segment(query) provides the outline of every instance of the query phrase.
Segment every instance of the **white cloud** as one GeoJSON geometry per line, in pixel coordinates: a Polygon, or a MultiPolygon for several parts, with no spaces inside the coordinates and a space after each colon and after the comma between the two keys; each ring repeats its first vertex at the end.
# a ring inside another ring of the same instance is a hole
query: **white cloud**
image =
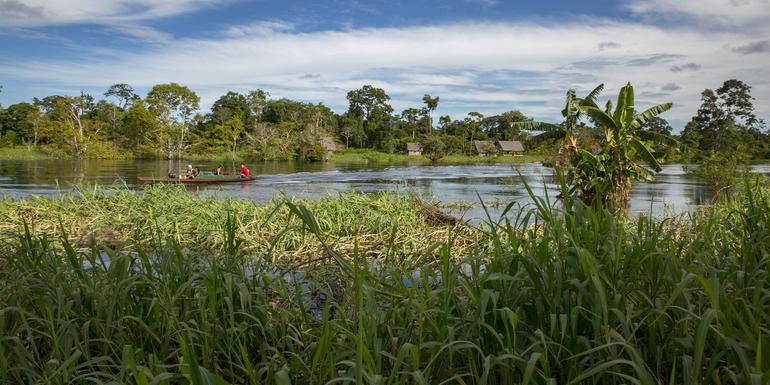
{"type": "Polygon", "coordinates": [[[0,27],[33,27],[82,23],[103,24],[112,24],[148,20],[178,15],[218,3],[214,0],[0,0],[0,27]]]}
{"type": "Polygon", "coordinates": [[[4,29],[8,31],[50,26],[80,24],[93,24],[105,26],[127,37],[148,43],[165,43],[171,40],[171,35],[143,24],[146,21],[183,14],[222,3],[215,0],[0,0],[0,32],[4,29]]]}
{"type": "Polygon", "coordinates": [[[770,1],[765,0],[646,0],[639,0],[630,4],[629,8],[632,12],[642,15],[652,15],[666,17],[677,16],[715,23],[730,25],[743,25],[756,22],[767,22],[770,12],[770,1]]]}
{"type": "Polygon", "coordinates": [[[674,101],[675,108],[663,116],[675,122],[685,122],[697,111],[700,92],[705,88],[717,88],[724,80],[737,77],[752,85],[759,114],[764,117],[770,116],[769,52],[761,52],[751,55],[757,60],[746,60],[746,56],[729,48],[755,41],[757,35],[768,36],[767,26],[744,31],[718,31],[663,27],[605,20],[588,24],[472,23],[396,28],[375,28],[340,31],[296,32],[289,23],[271,22],[232,27],[213,38],[174,40],[160,47],[151,47],[139,52],[96,54],[73,61],[49,61],[0,63],[0,78],[23,79],[28,82],[101,90],[113,83],[126,82],[144,90],[157,83],[176,82],[189,86],[201,94],[205,107],[229,89],[242,90],[263,88],[275,96],[325,103],[339,110],[344,109],[346,91],[368,83],[385,88],[397,109],[421,104],[420,97],[426,93],[442,97],[438,113],[460,118],[473,109],[488,113],[517,109],[541,119],[558,121],[565,90],[571,86],[585,93],[601,81],[607,85],[607,98],[629,80],[637,86],[639,108],[665,101],[674,101]],[[673,67],[689,70],[673,72],[673,67]],[[615,42],[608,50],[606,42],[615,42]]]}

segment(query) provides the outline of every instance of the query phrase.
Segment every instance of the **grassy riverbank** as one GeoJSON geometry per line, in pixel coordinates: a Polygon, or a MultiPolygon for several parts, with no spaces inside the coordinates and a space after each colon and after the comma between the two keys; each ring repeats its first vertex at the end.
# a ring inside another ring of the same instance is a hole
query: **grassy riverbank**
{"type": "MultiPolygon", "coordinates": [[[[416,164],[431,164],[431,161],[425,156],[411,156],[404,154],[395,154],[386,153],[370,150],[363,150],[352,149],[334,153],[331,158],[331,162],[346,163],[391,164],[405,163],[416,164]]],[[[523,163],[540,162],[547,157],[539,155],[509,156],[489,156],[485,157],[477,156],[457,155],[455,154],[446,156],[436,163],[439,164],[462,164],[485,163],[523,163]]]]}
{"type": "Polygon", "coordinates": [[[770,372],[770,195],[765,185],[755,185],[698,213],[659,220],[642,218],[629,221],[579,205],[561,211],[545,205],[513,222],[473,229],[426,222],[418,204],[405,197],[383,194],[346,194],[311,202],[275,202],[261,207],[245,201],[197,198],[179,189],[155,186],[142,195],[128,191],[89,192],[60,199],[29,199],[1,202],[0,295],[0,383],[308,384],[341,383],[397,384],[628,383],[651,384],[768,383],[770,372]],[[110,265],[99,262],[106,251],[110,265]],[[71,241],[60,239],[62,228],[71,241]]]}
{"type": "MultiPolygon", "coordinates": [[[[389,164],[432,164],[426,156],[410,156],[398,153],[387,153],[371,150],[349,149],[336,152],[331,156],[330,162],[335,163],[389,164]]],[[[463,164],[486,163],[524,163],[541,162],[548,157],[539,155],[509,156],[490,156],[486,157],[459,155],[444,156],[437,164],[463,164]]],[[[183,157],[185,162],[206,162],[228,164],[246,162],[255,162],[254,155],[243,151],[233,152],[228,152],[201,154],[187,154],[183,157]]],[[[33,160],[66,158],[67,154],[55,153],[50,153],[43,151],[18,147],[16,148],[0,148],[0,160],[33,160]]],[[[118,154],[112,154],[108,159],[131,159],[129,157],[118,154]]]]}
{"type": "Polygon", "coordinates": [[[24,147],[15,147],[11,148],[7,147],[0,147],[0,160],[34,160],[49,159],[53,159],[50,155],[38,150],[31,150],[24,147]]]}

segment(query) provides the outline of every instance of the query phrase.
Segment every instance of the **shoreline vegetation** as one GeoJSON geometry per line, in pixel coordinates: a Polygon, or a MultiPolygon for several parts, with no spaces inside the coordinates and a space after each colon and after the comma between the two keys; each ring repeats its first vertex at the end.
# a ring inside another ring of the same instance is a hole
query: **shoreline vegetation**
{"type": "MultiPolygon", "coordinates": [[[[413,156],[397,153],[387,153],[374,150],[358,149],[347,149],[336,152],[326,161],[332,163],[360,163],[385,164],[389,163],[396,164],[404,163],[415,164],[463,164],[486,163],[530,163],[535,162],[539,163],[547,160],[549,156],[537,154],[527,154],[519,156],[505,155],[477,156],[454,154],[447,155],[435,163],[425,156],[413,156]]],[[[58,154],[48,153],[38,150],[32,150],[22,147],[14,148],[0,148],[0,160],[46,160],[73,159],[69,156],[58,154]]],[[[183,157],[183,161],[220,163],[229,162],[261,162],[265,160],[256,160],[252,155],[242,152],[231,153],[227,152],[220,153],[200,154],[188,154],[183,157]]],[[[161,158],[151,158],[120,157],[111,159],[96,159],[99,160],[152,160],[161,158]]]]}
{"type": "MultiPolygon", "coordinates": [[[[421,154],[415,161],[419,163],[436,162],[455,163],[485,161],[475,154],[524,153],[530,156],[541,153],[550,162],[570,152],[563,140],[569,139],[579,146],[605,140],[607,119],[598,117],[605,107],[590,105],[604,87],[603,83],[583,98],[578,98],[575,89],[568,90],[565,106],[557,122],[537,121],[516,109],[487,116],[472,110],[464,116],[435,116],[440,102],[439,96],[423,95],[422,103],[396,112],[386,90],[368,85],[347,92],[348,110],[336,112],[323,104],[271,98],[269,92],[257,89],[243,93],[230,91],[218,98],[208,110],[202,110],[198,94],[186,86],[175,83],[156,84],[143,98],[128,84],[119,83],[111,86],[101,95],[52,95],[0,107],[0,159],[68,158],[73,159],[127,159],[276,160],[317,161],[355,156],[349,153],[371,152],[370,158],[380,163],[383,158],[401,162],[408,152],[421,154]],[[334,154],[340,148],[346,149],[345,154],[334,154]]],[[[702,105],[677,136],[667,121],[658,115],[673,105],[665,103],[643,111],[628,99],[628,116],[638,121],[624,130],[636,136],[634,148],[659,161],[685,163],[733,157],[739,162],[770,158],[770,140],[764,120],[755,115],[750,86],[737,79],[731,79],[715,90],[705,89],[701,95],[702,105]]]]}
{"type": "Polygon", "coordinates": [[[510,215],[476,227],[442,221],[424,213],[422,204],[406,195],[346,193],[307,202],[278,197],[264,206],[237,199],[198,196],[175,186],[149,186],[145,191],[87,189],[53,198],[31,197],[0,201],[0,335],[0,383],[83,383],[194,384],[453,383],[639,383],[643,384],[766,383],[770,377],[770,250],[770,192],[766,178],[750,178],[731,194],[722,195],[714,205],[670,218],[626,217],[567,198],[557,205],[536,197],[533,207],[510,207],[510,215]]]}

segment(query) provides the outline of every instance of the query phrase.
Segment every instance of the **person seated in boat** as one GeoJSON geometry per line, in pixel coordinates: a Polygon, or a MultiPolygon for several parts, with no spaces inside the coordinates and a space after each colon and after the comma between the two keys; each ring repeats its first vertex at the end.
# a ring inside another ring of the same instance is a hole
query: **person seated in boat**
{"type": "Polygon", "coordinates": [[[169,179],[176,179],[176,175],[172,169],[169,169],[167,175],[169,179]]]}
{"type": "Polygon", "coordinates": [[[192,165],[188,165],[187,168],[185,175],[186,178],[188,179],[192,179],[195,177],[194,172],[193,166],[192,165]]]}
{"type": "Polygon", "coordinates": [[[221,165],[219,165],[215,170],[215,175],[222,175],[223,166],[221,165]]]}
{"type": "Polygon", "coordinates": [[[241,178],[248,178],[250,174],[250,170],[244,165],[246,164],[241,164],[240,175],[241,178]]]}
{"type": "Polygon", "coordinates": [[[200,169],[198,167],[194,167],[193,172],[193,178],[197,178],[200,174],[200,169]]]}

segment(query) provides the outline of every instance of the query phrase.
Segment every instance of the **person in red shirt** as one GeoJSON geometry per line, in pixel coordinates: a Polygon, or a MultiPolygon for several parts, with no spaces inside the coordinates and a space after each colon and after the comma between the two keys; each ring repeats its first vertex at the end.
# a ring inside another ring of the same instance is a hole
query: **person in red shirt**
{"type": "Polygon", "coordinates": [[[241,164],[241,170],[240,168],[241,176],[241,177],[248,178],[250,174],[250,170],[243,164],[241,164]]]}

